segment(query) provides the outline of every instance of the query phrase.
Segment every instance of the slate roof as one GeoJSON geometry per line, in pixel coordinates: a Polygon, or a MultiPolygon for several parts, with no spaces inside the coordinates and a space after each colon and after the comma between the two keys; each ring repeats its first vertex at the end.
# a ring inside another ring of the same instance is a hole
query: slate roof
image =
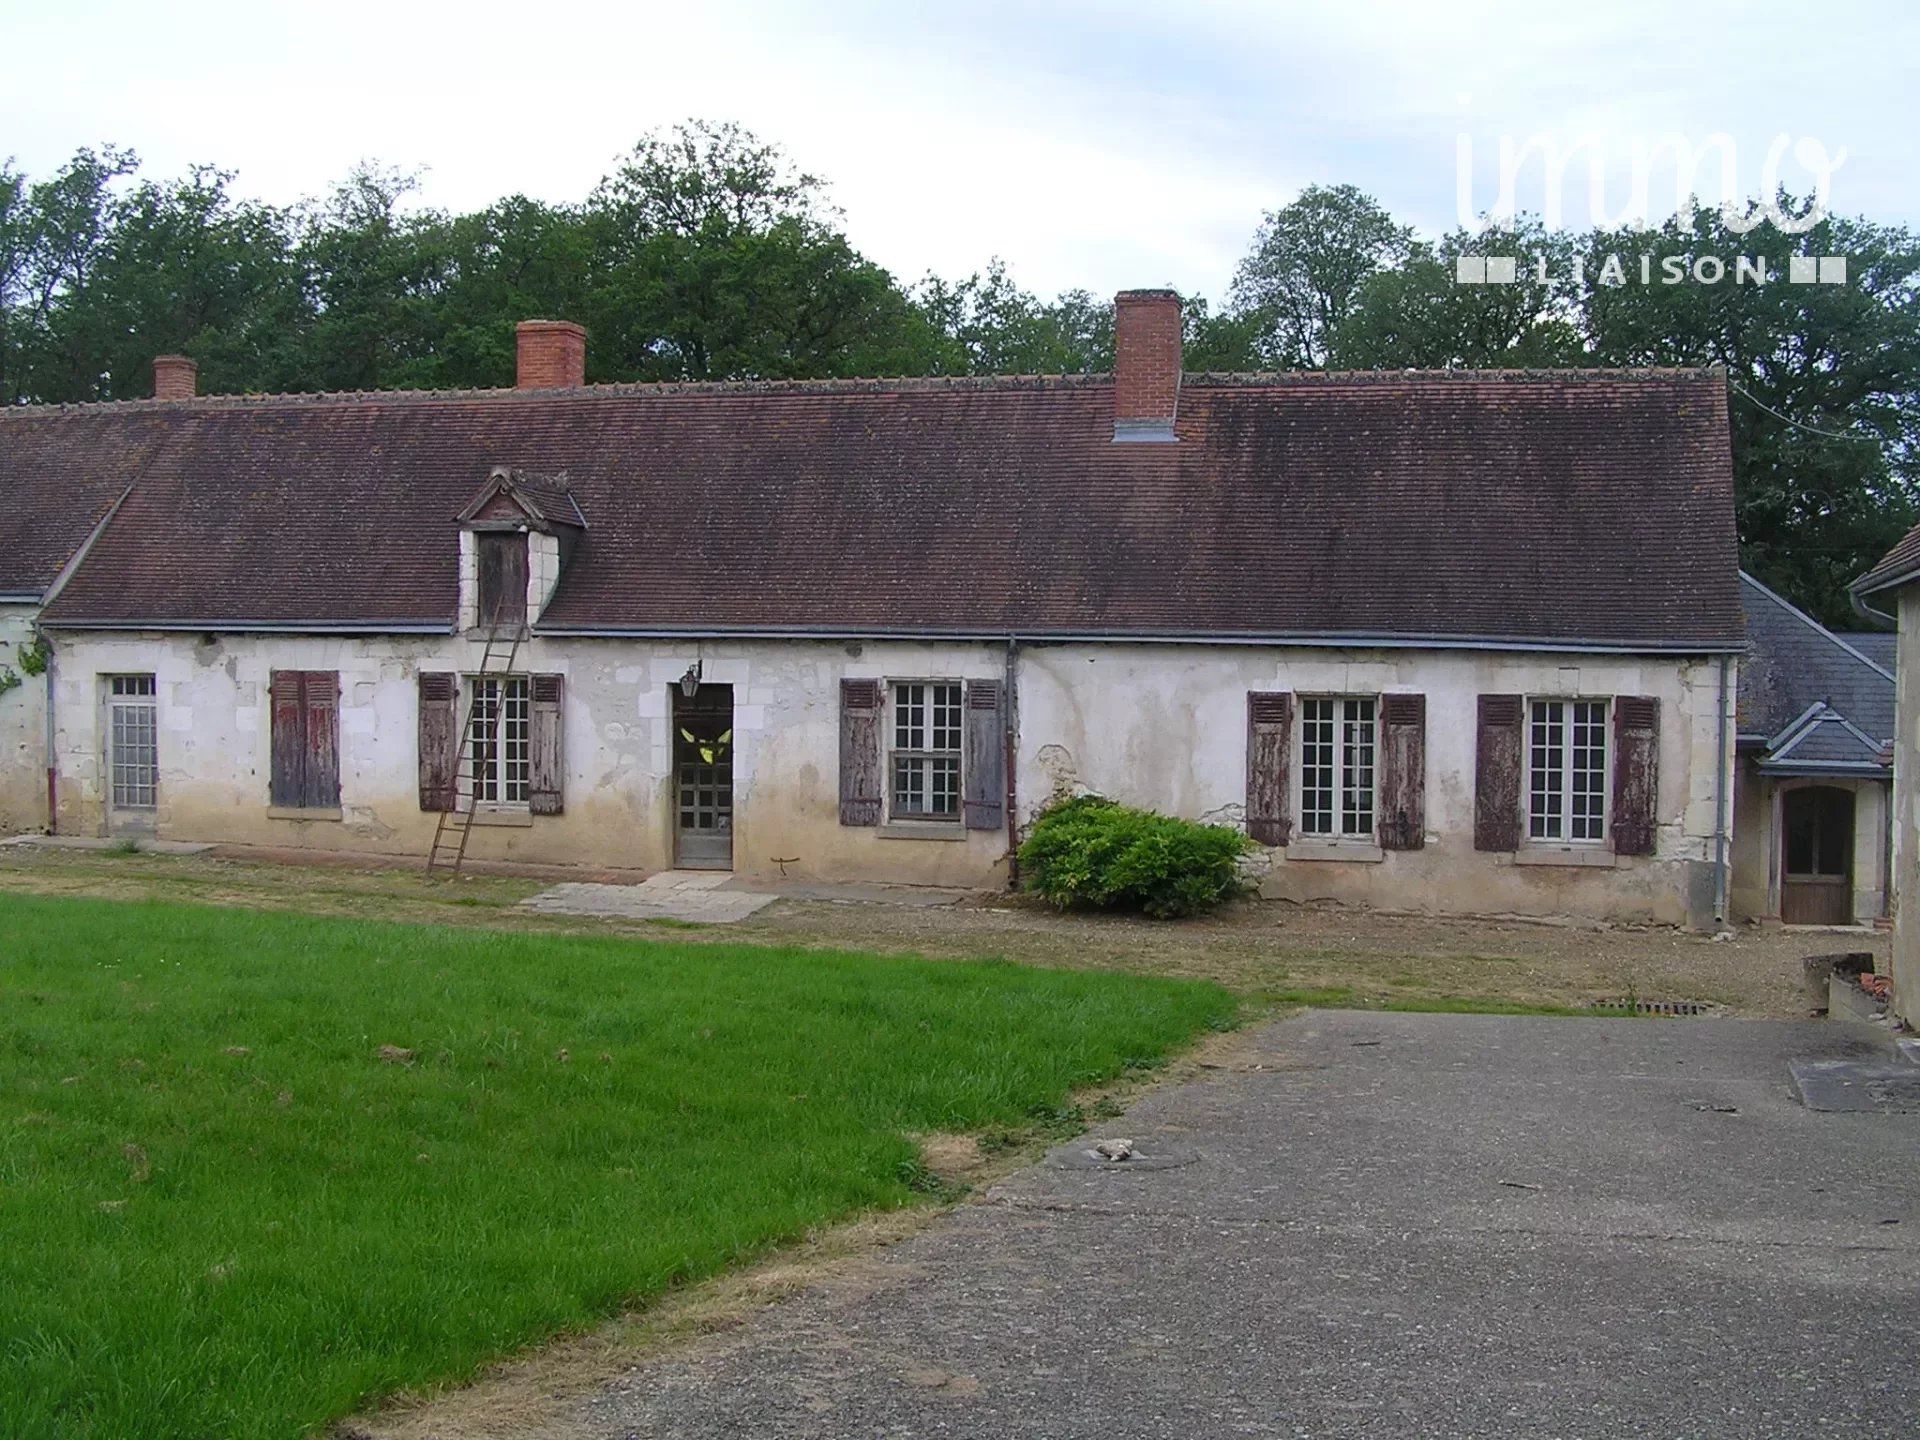
{"type": "MultiPolygon", "coordinates": [[[[1746,749],[1759,751],[1762,767],[1775,770],[1794,764],[1851,764],[1877,774],[1885,772],[1878,755],[1894,733],[1895,685],[1890,665],[1879,664],[1857,641],[1863,637],[1833,633],[1749,575],[1741,573],[1740,587],[1751,649],[1740,665],[1737,702],[1739,736],[1746,749]]],[[[1864,637],[1876,643],[1895,638],[1890,635],[1864,637]]]]}
{"type": "Polygon", "coordinates": [[[1892,631],[1843,631],[1836,633],[1841,640],[1889,673],[1894,673],[1897,660],[1897,633],[1892,631]]]}
{"type": "Polygon", "coordinates": [[[1716,371],[1323,374],[1277,377],[1185,377],[1174,445],[1113,444],[1113,385],[1108,377],[587,387],[572,391],[403,393],[146,402],[0,413],[0,485],[72,489],[140,483],[46,616],[61,625],[450,627],[455,610],[455,517],[498,464],[567,478],[588,525],[538,628],[552,632],[1111,635],[1580,644],[1696,651],[1742,644],[1724,381],[1716,371]]]}
{"type": "Polygon", "coordinates": [[[60,448],[76,456],[83,455],[108,434],[113,448],[126,456],[126,462],[107,466],[56,464],[47,469],[44,451],[37,445],[12,453],[18,430],[4,422],[10,412],[0,406],[0,598],[39,598],[138,474],[145,443],[141,434],[173,428],[164,416],[116,413],[116,406],[69,411],[60,429],[60,448]]]}

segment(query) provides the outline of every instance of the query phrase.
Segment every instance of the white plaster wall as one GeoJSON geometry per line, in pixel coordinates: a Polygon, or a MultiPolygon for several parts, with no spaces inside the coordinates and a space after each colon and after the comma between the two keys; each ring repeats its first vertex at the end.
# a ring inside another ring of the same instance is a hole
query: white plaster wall
{"type": "Polygon", "coordinates": [[[1895,985],[1894,1009],[1911,1024],[1920,1020],[1920,898],[1920,844],[1916,844],[1916,826],[1920,821],[1916,806],[1916,776],[1920,774],[1920,645],[1913,644],[1913,637],[1920,633],[1920,586],[1910,585],[1899,592],[1897,615],[1902,644],[1898,647],[1892,841],[1894,881],[1890,901],[1895,923],[1892,968],[1895,985]]]}
{"type": "MultiPolygon", "coordinates": [[[[1428,708],[1427,847],[1369,862],[1309,860],[1278,850],[1266,893],[1413,909],[1614,916],[1706,924],[1711,919],[1718,669],[1714,662],[1475,654],[1449,651],[1349,652],[1226,646],[1023,646],[1020,657],[1018,783],[1023,821],[1055,793],[1085,788],[1173,813],[1237,824],[1243,801],[1248,689],[1337,693],[1424,692],[1428,708]],[[1657,855],[1599,866],[1529,865],[1472,850],[1475,703],[1482,691],[1660,696],[1662,711],[1657,855]]],[[[975,885],[1005,882],[1005,835],[968,831],[951,840],[904,839],[838,824],[839,681],[843,678],[1000,679],[1005,658],[999,645],[745,641],[695,643],[533,639],[522,645],[521,668],[565,675],[566,813],[521,827],[475,828],[474,856],[653,869],[671,861],[670,687],[698,657],[707,682],[733,685],[735,706],[735,868],[744,874],[975,885]]],[[[161,704],[160,833],[169,837],[424,854],[436,817],[417,809],[417,672],[470,669],[481,643],[457,637],[226,637],[211,645],[189,636],[70,636],[61,643],[58,701],[61,826],[84,831],[104,825],[97,675],[154,670],[161,704]],[[267,684],[274,667],[340,671],[342,821],[269,819],[267,684]]]]}
{"type": "Polygon", "coordinates": [[[28,675],[20,670],[20,650],[33,642],[32,621],[38,612],[36,606],[0,605],[0,670],[10,669],[20,676],[20,685],[0,695],[0,836],[41,829],[46,823],[45,677],[28,675]]]}
{"type": "MultiPolygon", "coordinates": [[[[520,826],[474,827],[470,856],[656,870],[672,863],[670,686],[699,658],[706,683],[733,686],[735,743],[735,866],[740,872],[833,880],[871,879],[986,886],[1004,879],[1004,833],[960,831],[954,839],[901,839],[838,824],[839,679],[844,678],[999,678],[1003,660],[987,646],[850,645],[754,642],[692,644],[533,638],[522,644],[517,669],[564,675],[565,813],[520,826]]],[[[67,636],[61,646],[58,741],[61,826],[77,834],[105,832],[99,675],[153,671],[161,706],[158,832],[168,838],[355,850],[424,857],[438,816],[417,808],[417,676],[420,671],[467,671],[478,664],[484,644],[464,637],[226,636],[211,646],[187,635],[67,636]],[[269,769],[268,677],[276,667],[340,672],[341,820],[283,819],[266,815],[269,769]]]]}
{"type": "Polygon", "coordinates": [[[1732,727],[1722,755],[1716,721],[1719,662],[1434,650],[1350,651],[1204,646],[1076,646],[1027,650],[1020,674],[1022,800],[1042,800],[1050,790],[1091,789],[1129,803],[1232,824],[1241,822],[1245,788],[1246,692],[1259,689],[1332,694],[1423,693],[1427,704],[1426,845],[1421,851],[1390,852],[1371,862],[1303,858],[1308,846],[1276,848],[1264,894],[1298,900],[1333,899],[1399,909],[1631,917],[1703,926],[1712,923],[1716,774],[1730,768],[1732,727]],[[1477,700],[1480,693],[1658,696],[1662,702],[1656,852],[1652,857],[1602,857],[1608,865],[1529,864],[1472,849],[1477,700]]]}

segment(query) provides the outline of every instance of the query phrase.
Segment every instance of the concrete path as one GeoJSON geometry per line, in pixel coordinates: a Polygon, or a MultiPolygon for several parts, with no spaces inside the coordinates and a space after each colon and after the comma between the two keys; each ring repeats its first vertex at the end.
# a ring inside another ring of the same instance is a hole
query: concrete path
{"type": "Polygon", "coordinates": [[[701,923],[734,923],[773,903],[775,895],[730,888],[731,874],[723,871],[667,871],[654,875],[638,885],[562,883],[521,901],[524,908],[553,914],[641,919],[665,919],[701,923]]]}
{"type": "Polygon", "coordinates": [[[1790,1060],[1885,1057],[1887,1049],[1838,1025],[1709,1021],[1617,1021],[1318,1012],[1260,1031],[1227,1071],[1154,1094],[1099,1134],[1132,1138],[1152,1165],[1092,1163],[1081,1139],[846,1280],[769,1309],[735,1332],[637,1370],[578,1417],[601,1436],[1211,1437],[1216,1436],[1789,1436],[1910,1434],[1920,1407],[1920,1114],[1813,1113],[1794,1098],[1790,1060]]]}

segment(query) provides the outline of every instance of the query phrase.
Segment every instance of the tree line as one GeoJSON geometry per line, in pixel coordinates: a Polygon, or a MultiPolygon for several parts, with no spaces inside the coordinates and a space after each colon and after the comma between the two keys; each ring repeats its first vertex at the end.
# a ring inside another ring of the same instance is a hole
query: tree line
{"type": "MultiPolygon", "coordinates": [[[[998,260],[966,278],[901,281],[853,247],[820,179],[739,126],[693,123],[646,137],[578,204],[509,197],[466,215],[413,205],[417,176],[364,164],[325,198],[277,207],[235,194],[233,173],[203,165],[169,181],[144,177],[131,150],[85,148],[44,179],[0,164],[0,404],[144,397],[156,352],[192,354],[209,393],[499,386],[513,382],[513,322],[535,315],[576,319],[588,327],[590,381],[1083,372],[1111,366],[1112,300],[1077,289],[1046,299],[1021,288],[998,260]]],[[[1694,206],[1656,227],[1569,234],[1528,221],[1423,239],[1355,186],[1315,186],[1261,218],[1221,305],[1188,299],[1185,352],[1190,370],[1723,365],[1728,370],[1742,563],[1829,623],[1854,627],[1844,588],[1916,520],[1920,381],[1920,240],[1903,228],[1832,215],[1796,237],[1768,225],[1740,235],[1715,210],[1694,206]],[[1790,283],[1794,255],[1846,256],[1846,284],[1790,283]],[[1459,284],[1460,257],[1518,257],[1513,283],[1459,284]],[[1765,284],[1734,278],[1740,255],[1768,266],[1765,284]]]]}

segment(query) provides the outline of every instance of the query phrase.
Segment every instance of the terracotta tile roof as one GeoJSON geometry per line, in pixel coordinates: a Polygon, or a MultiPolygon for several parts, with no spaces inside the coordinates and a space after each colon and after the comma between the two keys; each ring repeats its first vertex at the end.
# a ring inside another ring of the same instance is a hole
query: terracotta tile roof
{"type": "Polygon", "coordinates": [[[1920,526],[1916,526],[1867,573],[1854,581],[1849,588],[1857,595],[1864,596],[1899,585],[1920,576],[1920,526]]]}
{"type": "Polygon", "coordinates": [[[153,407],[143,416],[103,406],[68,410],[59,424],[46,423],[47,411],[10,411],[0,406],[0,596],[41,596],[140,471],[152,450],[174,426],[153,407]],[[114,458],[106,464],[91,464],[83,457],[104,443],[114,458]]]}
{"type": "Polygon", "coordinates": [[[1742,643],[1723,380],[1713,372],[1187,376],[1179,399],[1178,445],[1114,445],[1112,388],[1106,377],[594,387],[558,392],[460,392],[158,402],[0,414],[0,476],[8,487],[140,477],[140,484],[48,615],[66,625],[451,624],[455,602],[455,516],[498,464],[567,477],[588,523],[541,629],[1448,638],[1708,648],[1742,643]]]}

